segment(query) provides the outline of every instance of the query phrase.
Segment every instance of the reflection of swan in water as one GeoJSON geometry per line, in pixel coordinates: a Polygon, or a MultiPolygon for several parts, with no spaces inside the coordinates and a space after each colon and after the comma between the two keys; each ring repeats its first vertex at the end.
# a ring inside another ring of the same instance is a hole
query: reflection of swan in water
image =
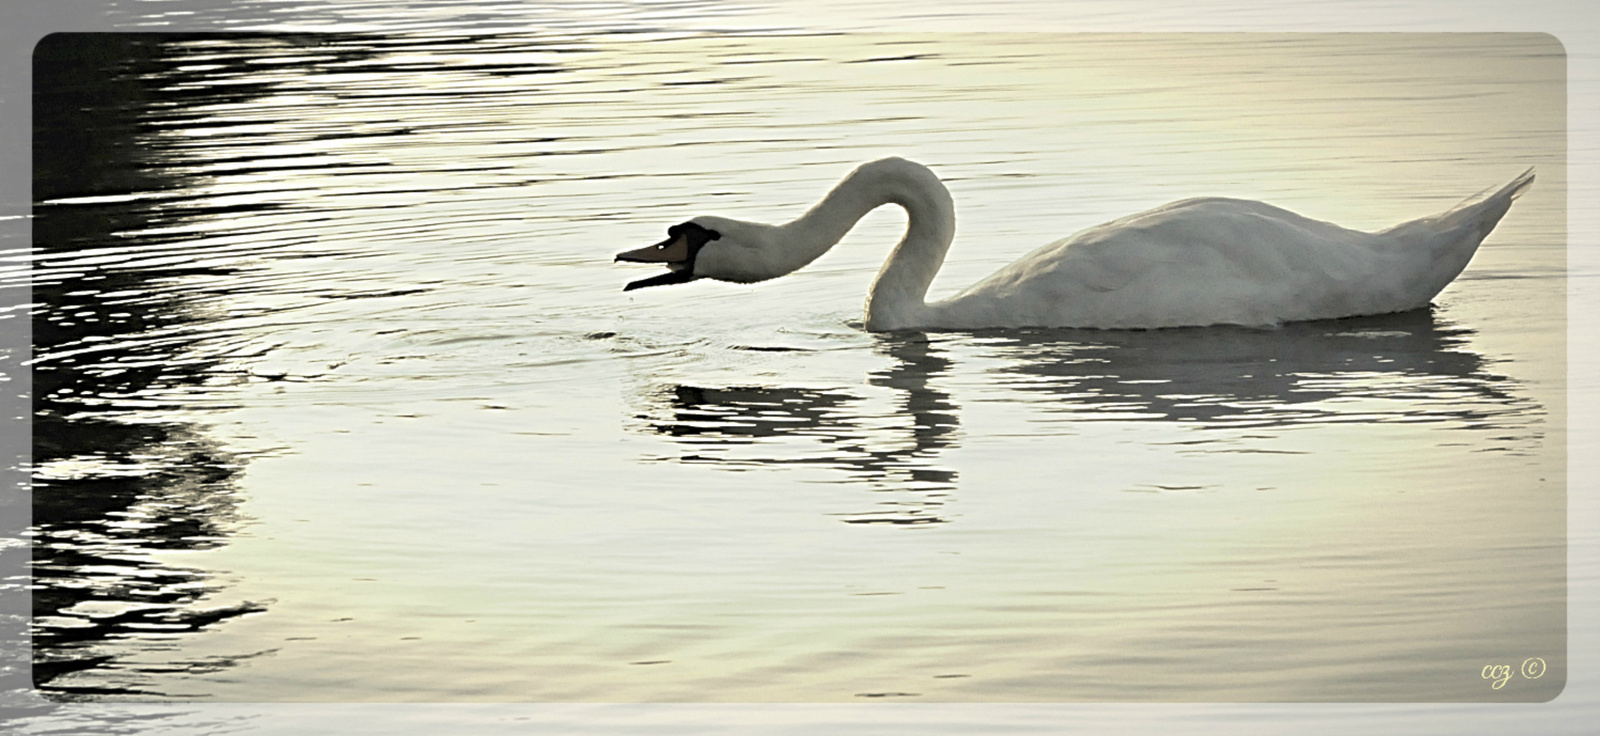
{"type": "Polygon", "coordinates": [[[1192,422],[1209,427],[1279,427],[1336,422],[1446,422],[1455,426],[1505,429],[1526,425],[1528,412],[1539,412],[1535,402],[1518,394],[1515,381],[1487,372],[1485,359],[1464,347],[1472,330],[1437,323],[1428,309],[1398,314],[1292,324],[1269,330],[1226,326],[1161,333],[1088,330],[1030,330],[983,336],[986,350],[1007,364],[998,370],[1002,384],[1016,390],[1070,396],[1070,401],[1044,402],[1051,411],[1071,412],[1075,419],[1133,419],[1192,422]]]}
{"type": "Polygon", "coordinates": [[[953,448],[960,421],[957,404],[939,384],[953,366],[947,350],[1001,363],[977,400],[1038,396],[1025,411],[1048,411],[1063,422],[1126,421],[1172,422],[1225,432],[1194,436],[1206,451],[1233,451],[1238,439],[1264,431],[1346,422],[1430,423],[1442,428],[1493,431],[1497,448],[1513,451],[1539,438],[1542,408],[1512,380],[1489,372],[1486,360],[1466,347],[1471,330],[1437,323],[1427,310],[1399,314],[1294,324],[1267,330],[1226,326],[1165,332],[1040,329],[997,331],[931,340],[917,333],[874,336],[877,352],[894,360],[869,376],[871,384],[903,392],[892,415],[871,412],[863,398],[848,390],[768,386],[708,388],[679,385],[648,398],[642,412],[655,432],[673,438],[683,449],[672,461],[730,468],[807,466],[843,470],[850,481],[894,493],[879,512],[840,514],[847,522],[915,524],[943,521],[943,499],[956,489],[957,471],[940,461],[943,450],[953,448]]]}
{"type": "Polygon", "coordinates": [[[954,237],[955,222],[952,198],[935,174],[919,164],[893,157],[861,165],[802,217],[780,226],[703,216],[671,228],[664,243],[619,254],[616,260],[664,263],[671,272],[628,284],[628,289],[708,278],[739,283],[760,282],[798,270],[831,248],[869,211],[892,202],[908,211],[908,229],[871,286],[863,319],[868,330],[1028,327],[1148,328],[1224,324],[1256,325],[1399,312],[1423,307],[1465,268],[1475,250],[1533,178],[1531,169],[1488,196],[1474,198],[1440,215],[1413,220],[1373,234],[1353,231],[1258,202],[1219,198],[1187,199],[1104,224],[1038,249],[949,300],[928,304],[925,297],[954,237]]]}
{"type": "Polygon", "coordinates": [[[685,447],[679,462],[737,468],[805,465],[845,471],[850,479],[893,494],[881,500],[876,511],[838,514],[847,523],[927,524],[948,521],[938,514],[956,481],[956,472],[936,464],[939,450],[952,446],[958,419],[948,395],[928,382],[947,371],[951,364],[920,335],[880,337],[877,350],[895,361],[886,369],[869,374],[871,384],[904,392],[891,415],[873,416],[862,410],[863,398],[843,390],[790,387],[742,386],[719,388],[675,385],[665,397],[667,406],[651,407],[648,415],[654,431],[674,438],[685,447]],[[813,440],[822,446],[795,450],[813,440]]]}

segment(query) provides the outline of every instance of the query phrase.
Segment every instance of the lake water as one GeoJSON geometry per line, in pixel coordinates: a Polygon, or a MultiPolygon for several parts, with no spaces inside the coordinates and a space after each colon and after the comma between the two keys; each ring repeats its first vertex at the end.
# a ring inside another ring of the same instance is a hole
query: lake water
{"type": "Polygon", "coordinates": [[[643,702],[1543,702],[1567,681],[1565,58],[1559,43],[1539,34],[1170,35],[970,34],[749,35],[543,33],[481,36],[53,37],[37,52],[34,291],[34,670],[42,694],[56,700],[643,702]],[[958,238],[932,291],[948,295],[1041,244],[1103,221],[1193,194],[1251,197],[1362,230],[1434,213],[1535,165],[1539,175],[1458,281],[1422,312],[1263,329],[870,334],[859,328],[862,295],[905,222],[898,209],[879,210],[811,268],[753,288],[704,282],[623,294],[623,283],[655,272],[610,261],[696,213],[781,222],[804,210],[857,163],[892,154],[924,162],[948,182],[958,206],[958,238]],[[1499,688],[1483,674],[1499,662],[1519,670],[1499,688]]]}

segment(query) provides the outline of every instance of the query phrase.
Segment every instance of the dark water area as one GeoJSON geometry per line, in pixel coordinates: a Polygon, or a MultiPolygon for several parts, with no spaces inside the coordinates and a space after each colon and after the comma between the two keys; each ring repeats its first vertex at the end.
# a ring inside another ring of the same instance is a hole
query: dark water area
{"type": "MultiPolygon", "coordinates": [[[[266,606],[248,601],[218,607],[197,605],[221,590],[208,573],[151,559],[152,551],[209,549],[225,543],[237,527],[234,478],[245,461],[194,424],[150,419],[151,412],[182,406],[169,395],[218,381],[216,361],[189,358],[187,348],[203,336],[216,295],[166,287],[182,277],[234,275],[237,267],[204,264],[214,251],[189,249],[182,235],[128,239],[127,232],[168,230],[180,233],[195,219],[225,215],[227,211],[188,200],[203,175],[183,169],[164,130],[195,124],[187,109],[197,102],[246,104],[260,91],[248,83],[187,92],[182,84],[205,77],[180,70],[167,50],[172,40],[203,41],[207,35],[54,34],[41,41],[35,54],[33,352],[33,460],[35,468],[32,539],[34,683],[48,697],[166,694],[138,686],[138,674],[129,673],[120,687],[63,687],[52,683],[63,674],[95,667],[118,667],[99,647],[115,640],[195,631],[266,606]]],[[[255,37],[260,44],[293,42],[282,37],[255,37]]],[[[227,43],[249,45],[252,37],[229,35],[227,43]]],[[[225,667],[226,663],[191,663],[190,668],[225,667]]]]}

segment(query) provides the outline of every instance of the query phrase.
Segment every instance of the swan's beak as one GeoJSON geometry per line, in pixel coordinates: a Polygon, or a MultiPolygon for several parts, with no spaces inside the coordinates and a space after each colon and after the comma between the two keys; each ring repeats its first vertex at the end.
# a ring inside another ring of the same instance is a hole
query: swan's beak
{"type": "Polygon", "coordinates": [[[679,234],[658,244],[617,254],[615,258],[615,262],[664,263],[671,269],[668,273],[632,282],[625,286],[624,291],[652,286],[685,283],[696,279],[689,264],[691,254],[688,236],[679,234]]]}
{"type": "Polygon", "coordinates": [[[661,263],[683,263],[688,261],[690,256],[689,241],[685,235],[677,235],[655,245],[624,252],[616,255],[615,261],[620,262],[661,263]]]}

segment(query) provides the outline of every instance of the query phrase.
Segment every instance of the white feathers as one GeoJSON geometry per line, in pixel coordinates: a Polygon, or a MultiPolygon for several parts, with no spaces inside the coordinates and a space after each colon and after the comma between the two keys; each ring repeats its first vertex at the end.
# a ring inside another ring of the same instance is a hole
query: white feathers
{"type": "Polygon", "coordinates": [[[749,284],[798,270],[834,245],[868,211],[891,202],[908,210],[909,226],[871,288],[864,313],[868,330],[996,328],[1038,326],[1105,328],[1149,328],[1222,324],[1258,325],[1403,311],[1424,306],[1465,267],[1477,247],[1533,178],[1531,170],[1489,195],[1471,199],[1447,212],[1372,233],[1354,231],[1258,202],[1220,198],[1187,199],[1095,227],[1038,249],[949,300],[927,304],[924,297],[955,235],[954,205],[946,188],[930,170],[913,162],[893,157],[859,166],[803,217],[778,227],[718,218],[698,218],[694,221],[719,231],[723,237],[706,245],[694,266],[695,276],[749,284]]]}

